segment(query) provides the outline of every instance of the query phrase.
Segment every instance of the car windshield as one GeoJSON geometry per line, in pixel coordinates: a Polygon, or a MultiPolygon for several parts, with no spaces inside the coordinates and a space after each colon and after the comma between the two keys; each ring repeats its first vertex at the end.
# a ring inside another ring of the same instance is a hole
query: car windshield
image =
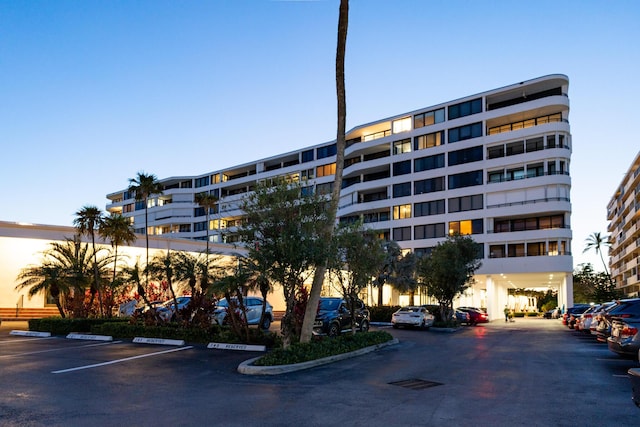
{"type": "Polygon", "coordinates": [[[338,299],[321,299],[319,303],[319,310],[330,311],[337,310],[339,306],[341,301],[338,299]]]}
{"type": "Polygon", "coordinates": [[[403,307],[398,311],[403,312],[419,312],[420,310],[420,308],[418,307],[403,307]]]}

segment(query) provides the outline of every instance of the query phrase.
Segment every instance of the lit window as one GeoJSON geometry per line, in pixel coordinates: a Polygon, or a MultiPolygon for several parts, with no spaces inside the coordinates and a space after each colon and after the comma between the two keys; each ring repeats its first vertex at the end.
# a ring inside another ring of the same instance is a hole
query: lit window
{"type": "Polygon", "coordinates": [[[411,204],[406,204],[402,205],[398,205],[393,207],[393,219],[395,220],[402,219],[411,218],[411,204]]]}
{"type": "Polygon", "coordinates": [[[334,163],[333,163],[325,165],[319,166],[316,168],[316,176],[318,177],[322,177],[332,175],[334,175],[336,170],[336,164],[334,163]]]}
{"type": "Polygon", "coordinates": [[[394,134],[405,132],[411,130],[411,117],[407,117],[402,119],[393,121],[392,128],[394,134]]]}

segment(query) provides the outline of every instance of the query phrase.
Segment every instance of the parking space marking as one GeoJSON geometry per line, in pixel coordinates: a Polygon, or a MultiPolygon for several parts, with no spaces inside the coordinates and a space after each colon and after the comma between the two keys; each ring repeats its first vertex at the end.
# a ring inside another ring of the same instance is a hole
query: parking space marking
{"type": "Polygon", "coordinates": [[[84,348],[100,346],[109,345],[118,343],[122,343],[122,341],[115,341],[113,342],[103,343],[83,345],[79,346],[65,347],[61,347],[53,349],[43,350],[30,352],[13,354],[9,355],[0,355],[0,358],[6,358],[22,356],[36,354],[45,353],[63,350],[70,349],[84,348]]]}
{"type": "Polygon", "coordinates": [[[187,347],[176,348],[158,352],[151,353],[119,359],[114,360],[95,364],[65,369],[62,370],[52,371],[53,375],[54,374],[64,373],[93,368],[100,367],[123,362],[137,359],[159,355],[173,352],[185,350],[194,348],[192,346],[185,346],[187,347]]]}

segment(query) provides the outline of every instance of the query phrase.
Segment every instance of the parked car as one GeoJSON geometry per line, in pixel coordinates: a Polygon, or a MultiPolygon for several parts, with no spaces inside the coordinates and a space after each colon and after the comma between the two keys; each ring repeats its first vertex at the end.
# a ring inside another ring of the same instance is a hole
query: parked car
{"type": "MultiPolygon", "coordinates": [[[[247,325],[259,325],[263,330],[268,330],[273,320],[273,309],[270,303],[267,300],[266,305],[265,318],[261,320],[264,299],[257,296],[248,296],[243,298],[245,309],[244,314],[240,311],[237,313],[241,316],[246,316],[247,325]]],[[[228,314],[229,304],[226,298],[219,300],[213,314],[214,321],[219,325],[226,325],[228,322],[228,314]]]]}
{"type": "Polygon", "coordinates": [[[637,302],[640,301],[640,298],[634,298],[632,299],[625,299],[616,301],[615,305],[606,310],[599,316],[599,320],[596,337],[599,342],[607,343],[607,339],[611,334],[612,320],[615,316],[624,319],[634,316],[636,308],[634,307],[637,302]]]}
{"type": "MultiPolygon", "coordinates": [[[[349,311],[347,303],[344,299],[337,297],[321,297],[319,303],[315,323],[314,321],[313,334],[320,335],[337,336],[343,332],[351,330],[352,322],[352,313],[349,311]]],[[[357,300],[353,316],[356,330],[364,332],[368,331],[370,323],[370,313],[362,301],[357,300]]]]}
{"type": "Polygon", "coordinates": [[[572,329],[574,328],[576,318],[590,307],[590,304],[575,304],[574,306],[567,309],[563,315],[563,319],[562,323],[572,329]]]}
{"type": "Polygon", "coordinates": [[[428,329],[433,325],[435,318],[425,307],[415,306],[405,306],[402,307],[392,314],[392,318],[391,320],[393,328],[397,328],[401,326],[406,327],[418,327],[422,329],[428,329]]]}
{"type": "Polygon", "coordinates": [[[455,308],[454,312],[454,316],[457,321],[461,324],[471,325],[471,317],[469,313],[455,308]]]}
{"type": "Polygon", "coordinates": [[[549,310],[548,310],[543,314],[543,318],[548,319],[556,319],[560,317],[560,310],[557,306],[556,308],[549,310]]]}
{"type": "Polygon", "coordinates": [[[171,321],[175,320],[176,316],[176,312],[184,308],[188,305],[191,300],[191,296],[180,296],[182,297],[177,297],[175,302],[174,302],[173,298],[163,303],[156,308],[156,312],[161,319],[165,321],[171,321]],[[177,303],[177,309],[175,303],[176,301],[177,303]]]}
{"type": "Polygon", "coordinates": [[[599,304],[594,304],[577,317],[574,325],[574,329],[581,332],[586,333],[590,333],[590,324],[593,318],[598,311],[601,305],[599,304]]]}
{"type": "Polygon", "coordinates": [[[638,356],[640,348],[640,299],[627,301],[623,307],[611,312],[612,314],[610,321],[611,324],[610,335],[607,339],[608,349],[621,356],[634,359],[638,356]]]}
{"type": "Polygon", "coordinates": [[[476,325],[480,323],[488,323],[489,319],[487,313],[480,309],[475,307],[458,307],[458,310],[468,313],[470,318],[468,323],[471,325],[476,325]]]}

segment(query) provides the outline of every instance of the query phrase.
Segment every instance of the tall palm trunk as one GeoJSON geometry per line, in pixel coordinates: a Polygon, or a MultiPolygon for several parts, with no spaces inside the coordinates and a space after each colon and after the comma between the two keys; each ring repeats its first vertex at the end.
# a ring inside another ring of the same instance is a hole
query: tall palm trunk
{"type": "MultiPolygon", "coordinates": [[[[336,60],[336,83],[337,105],[337,130],[336,153],[336,168],[334,184],[325,228],[321,234],[327,243],[333,238],[341,188],[344,163],[344,154],[346,143],[345,139],[346,127],[346,100],[344,70],[345,55],[347,35],[349,4],[348,0],[340,0],[336,60]]],[[[327,267],[327,259],[323,263],[317,266],[307,304],[300,338],[300,342],[309,342],[311,339],[314,322],[327,267]]]]}

